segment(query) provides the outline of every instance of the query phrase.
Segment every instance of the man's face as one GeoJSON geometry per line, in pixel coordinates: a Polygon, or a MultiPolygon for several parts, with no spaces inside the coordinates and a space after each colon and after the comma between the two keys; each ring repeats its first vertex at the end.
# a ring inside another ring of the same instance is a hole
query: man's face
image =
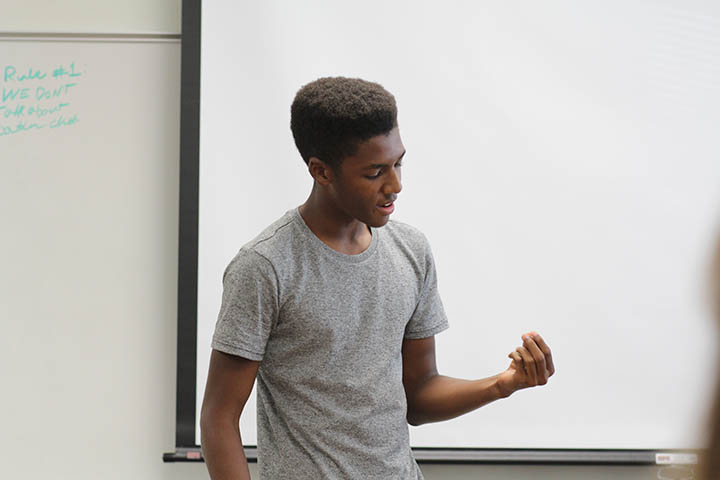
{"type": "Polygon", "coordinates": [[[331,184],[331,191],[338,207],[348,215],[372,227],[380,227],[386,224],[394,208],[394,201],[401,190],[401,161],[405,152],[397,126],[386,135],[378,135],[360,144],[355,155],[344,158],[331,184]]]}

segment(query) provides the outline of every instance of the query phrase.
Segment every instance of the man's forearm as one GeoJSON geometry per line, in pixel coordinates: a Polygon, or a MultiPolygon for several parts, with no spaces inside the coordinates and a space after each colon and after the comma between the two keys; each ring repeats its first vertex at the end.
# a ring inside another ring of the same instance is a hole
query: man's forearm
{"type": "Polygon", "coordinates": [[[201,440],[203,455],[209,473],[212,480],[250,480],[249,467],[245,456],[240,434],[236,423],[216,421],[204,424],[201,428],[201,440]]]}
{"type": "Polygon", "coordinates": [[[451,419],[474,410],[498,399],[508,397],[509,393],[503,392],[498,388],[497,375],[479,380],[465,380],[438,375],[434,375],[421,384],[408,398],[408,410],[407,419],[410,424],[417,425],[451,419]]]}

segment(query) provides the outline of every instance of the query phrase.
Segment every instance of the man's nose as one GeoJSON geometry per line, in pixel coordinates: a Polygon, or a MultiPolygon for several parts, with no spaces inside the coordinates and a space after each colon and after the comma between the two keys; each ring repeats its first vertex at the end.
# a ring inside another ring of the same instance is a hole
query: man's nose
{"type": "Polygon", "coordinates": [[[400,171],[395,169],[391,169],[390,174],[384,188],[384,194],[389,195],[396,194],[400,193],[402,189],[401,176],[400,171]]]}

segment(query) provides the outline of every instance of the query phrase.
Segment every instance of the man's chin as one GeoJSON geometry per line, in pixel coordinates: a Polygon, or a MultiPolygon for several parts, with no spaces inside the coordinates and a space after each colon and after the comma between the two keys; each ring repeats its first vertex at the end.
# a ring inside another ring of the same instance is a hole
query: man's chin
{"type": "Polygon", "coordinates": [[[373,219],[372,223],[368,223],[369,226],[373,228],[378,228],[382,227],[386,225],[390,219],[390,216],[384,216],[378,219],[377,218],[373,219]]]}

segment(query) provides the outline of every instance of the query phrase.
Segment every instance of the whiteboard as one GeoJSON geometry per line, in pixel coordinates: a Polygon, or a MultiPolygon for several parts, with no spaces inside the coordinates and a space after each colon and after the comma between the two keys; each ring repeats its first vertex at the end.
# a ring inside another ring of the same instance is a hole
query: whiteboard
{"type": "MultiPolygon", "coordinates": [[[[438,368],[442,374],[478,379],[503,372],[523,332],[539,330],[553,349],[558,374],[544,387],[526,390],[452,421],[410,428],[414,447],[635,449],[700,448],[714,371],[715,335],[704,298],[705,272],[720,216],[720,148],[716,134],[720,113],[720,5],[697,1],[674,4],[646,0],[595,2],[448,2],[408,1],[355,3],[317,0],[310,2],[206,2],[203,7],[198,286],[197,406],[199,420],[212,334],[220,304],[222,271],[240,247],[286,211],[304,202],[312,182],[293,143],[289,127],[289,107],[299,87],[321,76],[355,76],[382,83],[398,100],[400,132],[406,149],[402,191],[392,217],[412,224],[427,234],[435,255],[441,293],[452,328],[437,337],[438,368]]],[[[254,394],[240,421],[245,445],[256,443],[254,394]]]]}
{"type": "Polygon", "coordinates": [[[3,328],[0,353],[3,363],[3,409],[9,413],[9,430],[3,442],[2,478],[97,478],[97,472],[106,470],[108,450],[124,458],[103,478],[161,478],[167,475],[159,465],[160,448],[170,442],[173,353],[177,223],[180,92],[180,42],[34,38],[0,40],[0,95],[20,88],[17,99],[0,101],[0,156],[0,317],[3,328]],[[34,78],[5,82],[5,71],[10,66],[16,70],[16,80],[32,69],[34,78]],[[35,461],[36,452],[49,444],[44,463],[35,461]],[[16,130],[19,122],[41,126],[7,133],[6,127],[16,130]]]}
{"type": "Polygon", "coordinates": [[[63,176],[77,176],[87,179],[98,192],[127,173],[130,181],[144,182],[132,165],[138,163],[144,166],[161,159],[178,157],[178,123],[166,121],[179,111],[180,41],[122,41],[85,39],[78,41],[37,37],[30,39],[0,39],[0,141],[5,184],[2,192],[17,200],[25,198],[27,188],[34,184],[43,190],[52,185],[61,186],[63,176]],[[55,174],[55,179],[37,176],[37,169],[55,174]]]}

